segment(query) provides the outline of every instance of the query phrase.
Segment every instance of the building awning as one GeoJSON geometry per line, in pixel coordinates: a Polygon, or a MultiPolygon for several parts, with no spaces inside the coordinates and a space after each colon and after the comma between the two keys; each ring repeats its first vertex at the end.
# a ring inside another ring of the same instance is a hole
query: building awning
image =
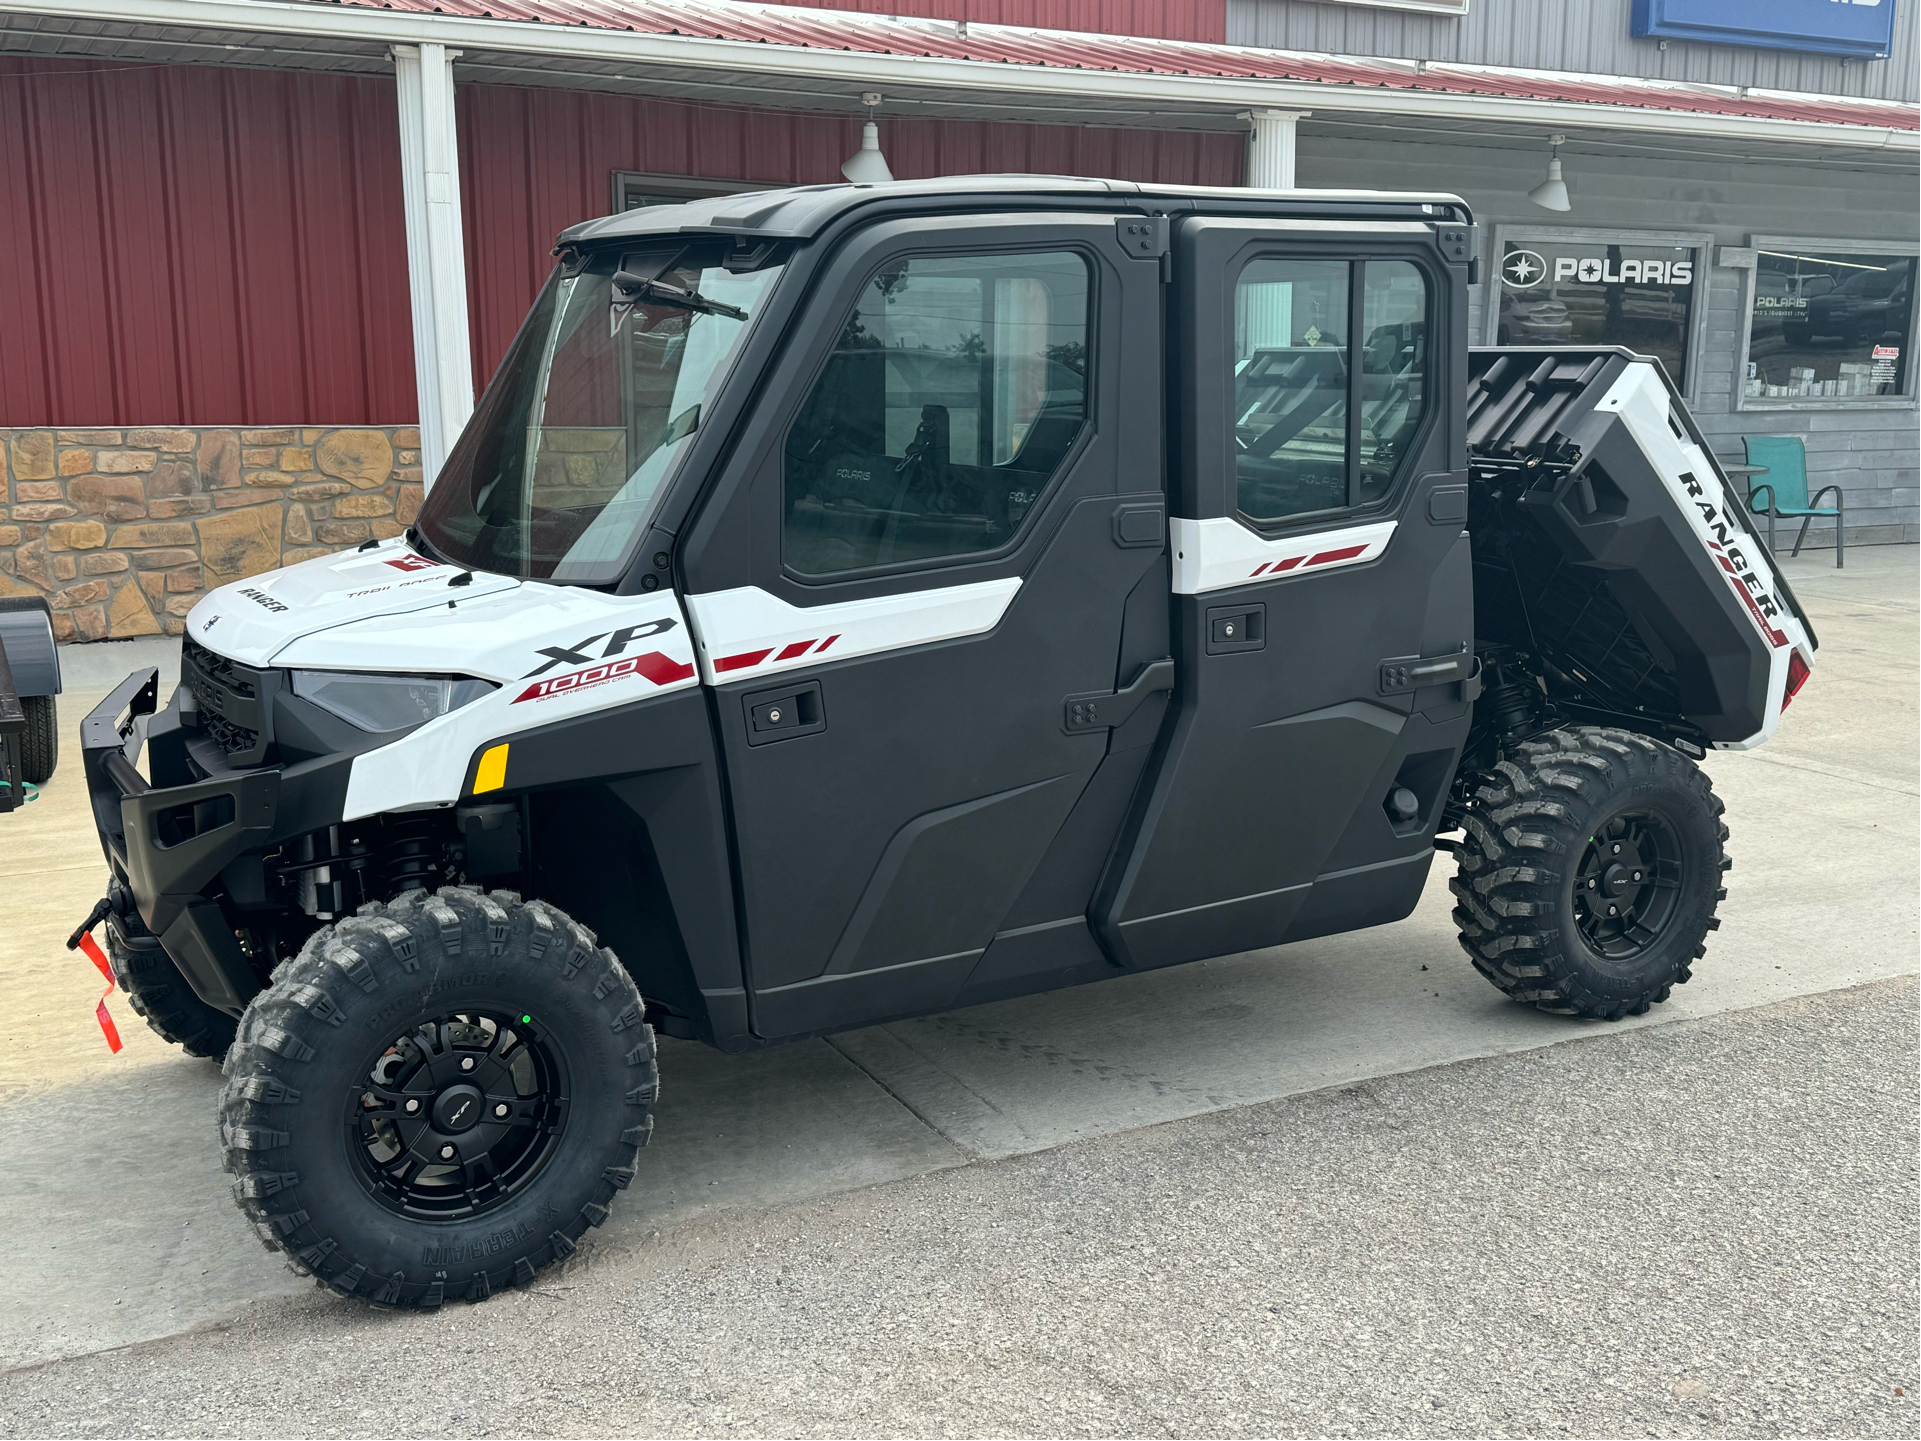
{"type": "Polygon", "coordinates": [[[859,91],[879,90],[919,115],[1216,130],[1244,128],[1239,113],[1264,107],[1312,111],[1317,124],[1474,125],[1663,138],[1707,154],[1717,142],[1824,154],[1921,150],[1921,110],[1908,104],[1610,76],[1337,55],[712,0],[0,0],[0,29],[30,52],[390,72],[386,46],[438,43],[460,51],[462,75],[508,83],[625,90],[735,104],[853,111],[859,91]]]}
{"type": "Polygon", "coordinates": [[[944,22],[797,7],[690,0],[322,0],[349,6],[887,56],[1136,76],[1204,77],[1408,91],[1417,94],[1472,96],[1673,111],[1688,114],[1905,130],[1921,130],[1921,110],[1915,106],[1621,77],[1357,57],[963,22],[944,22]]]}

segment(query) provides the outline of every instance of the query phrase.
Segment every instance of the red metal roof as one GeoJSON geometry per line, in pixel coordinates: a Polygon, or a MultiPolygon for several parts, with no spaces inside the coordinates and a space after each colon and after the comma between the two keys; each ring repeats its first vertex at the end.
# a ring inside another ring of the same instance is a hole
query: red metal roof
{"type": "Polygon", "coordinates": [[[1378,60],[1169,40],[986,25],[953,26],[848,12],[695,0],[325,0],[352,6],[864,53],[1139,74],[1255,79],[1562,102],[1906,130],[1921,129],[1921,113],[1912,105],[1808,96],[1741,94],[1711,87],[1617,77],[1505,70],[1456,64],[1378,60]]]}
{"type": "Polygon", "coordinates": [[[955,21],[1209,42],[1226,40],[1226,0],[785,0],[804,7],[936,20],[955,21]]]}

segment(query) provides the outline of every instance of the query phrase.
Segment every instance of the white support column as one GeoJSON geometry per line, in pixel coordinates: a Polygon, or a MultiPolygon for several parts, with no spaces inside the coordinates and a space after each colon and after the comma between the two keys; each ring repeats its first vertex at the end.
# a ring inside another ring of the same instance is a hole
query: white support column
{"type": "Polygon", "coordinates": [[[429,486],[471,412],[474,404],[451,60],[461,53],[438,44],[390,47],[395,62],[409,274],[421,440],[421,466],[424,483],[429,486]]]}
{"type": "Polygon", "coordinates": [[[1303,111],[1263,109],[1243,113],[1241,117],[1252,124],[1251,144],[1248,156],[1246,185],[1251,188],[1290,190],[1296,188],[1296,146],[1298,121],[1312,113],[1303,111]]]}

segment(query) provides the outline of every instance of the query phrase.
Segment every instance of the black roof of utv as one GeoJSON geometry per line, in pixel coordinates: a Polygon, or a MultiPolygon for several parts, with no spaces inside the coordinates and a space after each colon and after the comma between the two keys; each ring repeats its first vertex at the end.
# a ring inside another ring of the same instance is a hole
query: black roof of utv
{"type": "Polygon", "coordinates": [[[966,176],[882,183],[802,186],[741,193],[644,208],[577,224],[560,233],[559,245],[671,233],[744,235],[766,240],[811,238],[854,210],[875,205],[917,211],[974,210],[1005,205],[1020,208],[1083,208],[1124,213],[1177,213],[1246,214],[1280,217],[1342,216],[1382,220],[1435,220],[1471,223],[1469,208],[1461,198],[1445,193],[1320,190],[1265,191],[1244,188],[1161,185],[1080,177],[1013,174],[966,176]]]}

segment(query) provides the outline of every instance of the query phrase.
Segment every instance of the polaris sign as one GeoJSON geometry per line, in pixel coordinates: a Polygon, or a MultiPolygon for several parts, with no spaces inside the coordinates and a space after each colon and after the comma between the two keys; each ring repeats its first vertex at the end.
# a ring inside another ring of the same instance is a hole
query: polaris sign
{"type": "Polygon", "coordinates": [[[1815,52],[1867,58],[1886,58],[1891,50],[1895,0],[1634,0],[1631,25],[1632,36],[1815,52]]]}

